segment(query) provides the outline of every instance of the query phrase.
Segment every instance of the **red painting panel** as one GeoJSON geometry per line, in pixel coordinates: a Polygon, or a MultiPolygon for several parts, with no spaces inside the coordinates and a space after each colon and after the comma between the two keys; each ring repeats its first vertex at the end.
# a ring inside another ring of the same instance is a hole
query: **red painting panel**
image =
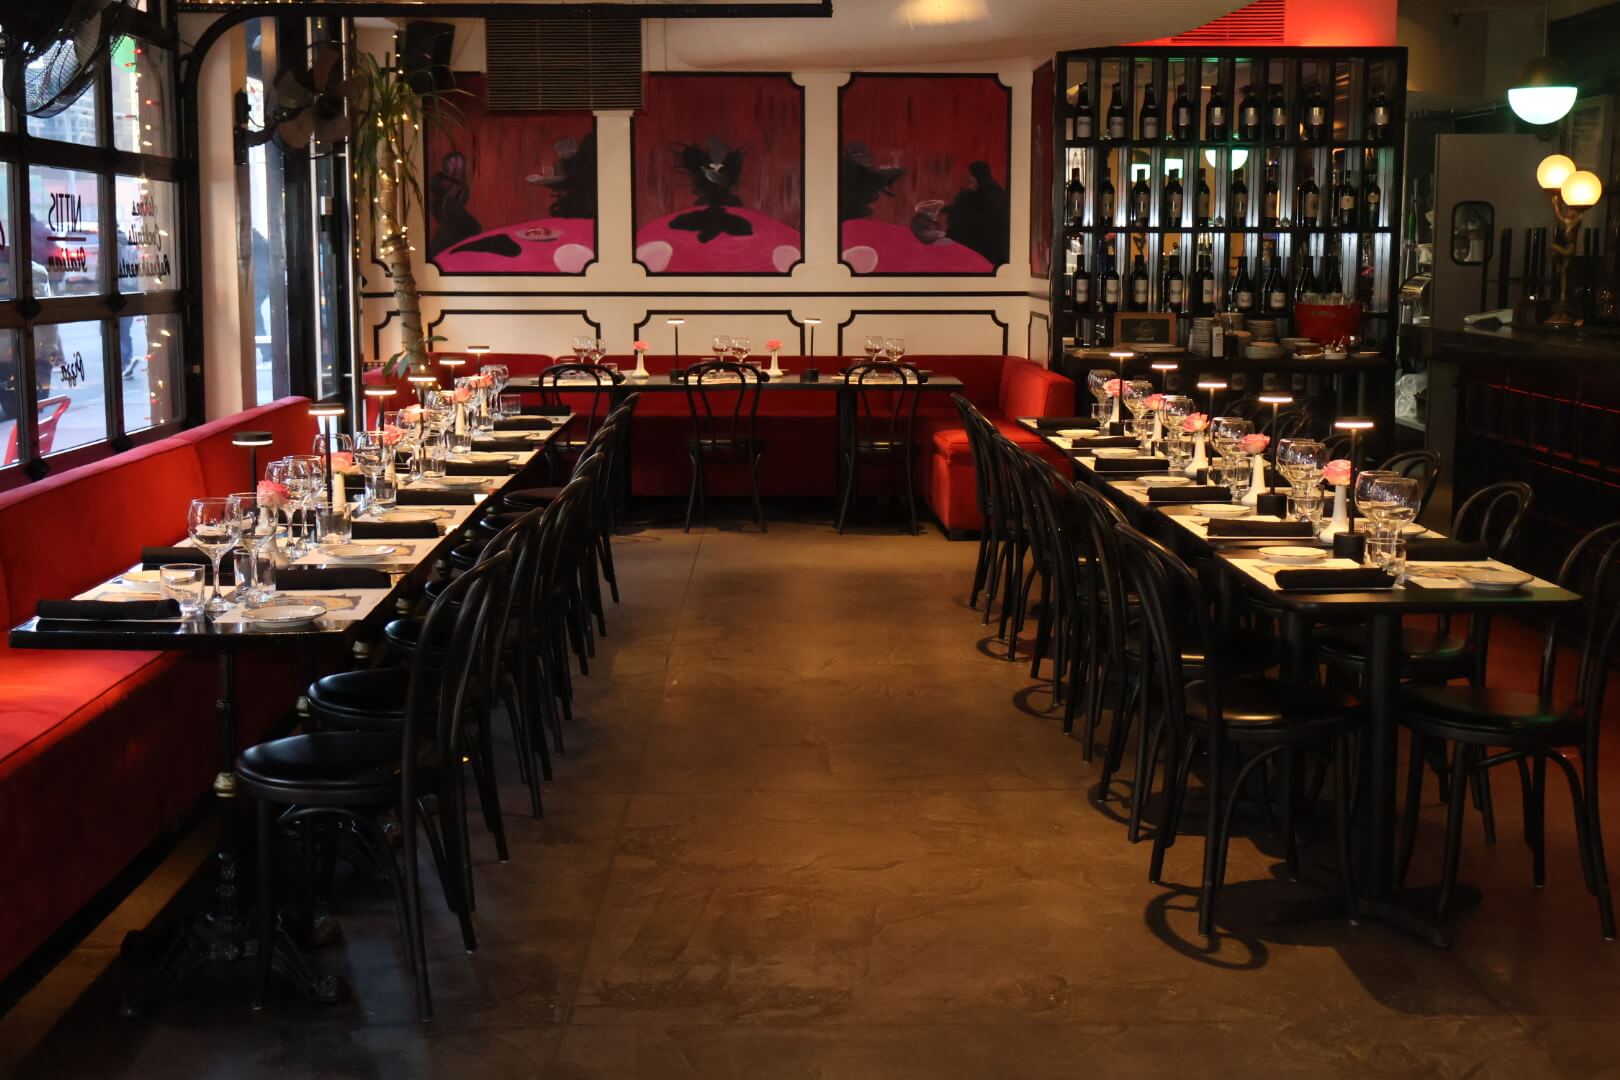
{"type": "Polygon", "coordinates": [[[488,112],[482,74],[457,74],[453,102],[460,120],[426,127],[423,194],[426,205],[428,259],[444,274],[582,274],[597,257],[597,175],[595,121],[590,112],[488,112]]]}
{"type": "Polygon", "coordinates": [[[1051,268],[1054,189],[1053,133],[1055,94],[1055,73],[1053,63],[1049,61],[1034,69],[1032,85],[1031,116],[1030,268],[1033,276],[1047,278],[1051,268]]]}
{"type": "Polygon", "coordinates": [[[1010,91],[995,75],[884,75],[857,73],[840,90],[840,151],[838,196],[841,260],[859,275],[988,275],[1010,260],[1010,91]]]}
{"type": "Polygon", "coordinates": [[[648,74],[642,111],[633,119],[635,258],[652,274],[782,275],[803,260],[804,91],[786,73],[648,74]]]}

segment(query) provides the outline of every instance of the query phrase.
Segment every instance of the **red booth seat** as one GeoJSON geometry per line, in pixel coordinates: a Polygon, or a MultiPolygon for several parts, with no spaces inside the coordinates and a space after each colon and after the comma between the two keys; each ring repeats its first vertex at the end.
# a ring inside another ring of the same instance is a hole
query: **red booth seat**
{"type": "MultiPolygon", "coordinates": [[[[0,978],[12,971],[208,789],[220,761],[216,709],[216,664],[207,655],[140,652],[11,649],[0,639],[0,864],[6,867],[6,888],[0,891],[0,978]]],[[[169,543],[184,535],[190,499],[244,490],[248,480],[247,450],[229,446],[236,430],[269,430],[276,445],[259,449],[260,460],[309,449],[315,430],[303,398],[289,398],[0,494],[0,608],[11,627],[31,616],[37,599],[69,597],[130,566],[144,544],[169,543]]],[[[238,667],[242,740],[256,739],[291,708],[300,687],[294,657],[267,650],[244,655],[238,667]]]]}

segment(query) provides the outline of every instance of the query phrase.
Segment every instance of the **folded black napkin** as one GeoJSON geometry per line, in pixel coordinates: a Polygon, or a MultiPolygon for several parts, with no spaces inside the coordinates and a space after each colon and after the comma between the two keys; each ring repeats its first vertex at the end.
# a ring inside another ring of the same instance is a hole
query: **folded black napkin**
{"type": "Polygon", "coordinates": [[[438,506],[473,505],[477,503],[476,493],[468,490],[401,488],[396,492],[396,504],[403,506],[438,506]]]}
{"type": "Polygon", "coordinates": [[[1361,591],[1392,588],[1396,580],[1383,570],[1375,568],[1336,569],[1330,568],[1277,570],[1274,575],[1279,589],[1286,591],[1361,591]]]}
{"type": "Polygon", "coordinates": [[[464,476],[499,476],[509,474],[516,471],[516,464],[510,461],[492,462],[465,462],[451,461],[446,464],[447,475],[464,476]]]}
{"type": "Polygon", "coordinates": [[[290,590],[360,588],[389,588],[392,582],[388,573],[379,569],[363,567],[324,567],[290,566],[276,570],[276,588],[290,590]]]}
{"type": "Polygon", "coordinates": [[[1199,485],[1195,484],[1169,487],[1149,487],[1148,492],[1148,502],[1155,504],[1201,503],[1226,503],[1231,501],[1231,490],[1221,485],[1199,485]]]}
{"type": "Polygon", "coordinates": [[[553,418],[547,416],[533,415],[521,415],[494,420],[494,426],[497,431],[506,430],[548,430],[556,425],[553,418]]]}
{"type": "Polygon", "coordinates": [[[1305,521],[1259,521],[1247,519],[1216,519],[1209,520],[1206,534],[1211,537],[1244,538],[1309,538],[1314,536],[1314,525],[1305,521]]]}
{"type": "Polygon", "coordinates": [[[1135,447],[1140,445],[1136,438],[1128,436],[1109,436],[1105,435],[1074,441],[1076,449],[1135,447]]]}
{"type": "Polygon", "coordinates": [[[1068,429],[1090,429],[1095,430],[1098,426],[1097,421],[1089,417],[1040,417],[1034,419],[1034,426],[1040,431],[1052,431],[1068,429]]]}
{"type": "Polygon", "coordinates": [[[1168,472],[1168,460],[1143,457],[1129,458],[1094,458],[1092,467],[1096,473],[1125,474],[1139,474],[1168,472]]]}
{"type": "Polygon", "coordinates": [[[1475,561],[1491,558],[1487,545],[1481,542],[1465,542],[1446,539],[1432,539],[1412,539],[1407,542],[1407,560],[1412,561],[1475,561]]]}
{"type": "MultiPolygon", "coordinates": [[[[212,581],[212,567],[210,557],[199,548],[169,547],[143,547],[141,557],[143,569],[157,569],[166,564],[185,563],[202,564],[205,568],[205,581],[212,581]]],[[[228,555],[221,560],[221,584],[234,584],[234,560],[228,555]]]]}
{"type": "Polygon", "coordinates": [[[58,619],[112,621],[146,621],[178,618],[181,612],[177,601],[170,599],[151,601],[43,600],[36,603],[36,615],[42,619],[58,619]]]}
{"type": "Polygon", "coordinates": [[[358,540],[436,538],[440,535],[436,522],[428,521],[371,522],[367,521],[353,521],[351,537],[358,540]]]}

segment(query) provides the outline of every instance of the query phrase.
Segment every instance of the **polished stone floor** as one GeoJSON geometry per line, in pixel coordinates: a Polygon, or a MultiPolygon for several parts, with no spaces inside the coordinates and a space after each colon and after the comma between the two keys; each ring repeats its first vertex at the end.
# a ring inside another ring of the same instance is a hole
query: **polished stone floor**
{"type": "MultiPolygon", "coordinates": [[[[770,531],[648,529],[618,542],[623,598],[589,679],[541,821],[531,820],[509,767],[504,792],[514,850],[504,865],[478,837],[479,952],[466,955],[439,893],[428,891],[435,1022],[416,1023],[390,905],[384,891],[359,877],[340,876],[336,902],[347,939],[316,958],[353,984],[350,1003],[320,1009],[282,994],[255,1014],[242,972],[197,979],[157,1017],[126,1022],[112,1015],[120,965],[109,964],[123,929],[145,921],[207,844],[202,832],[1,1023],[0,1064],[28,1077],[249,1077],[890,1078],[1137,1076],[1591,1076],[1620,1071],[1620,951],[1602,941],[1575,855],[1567,805],[1553,789],[1548,888],[1532,889],[1514,791],[1497,782],[1501,843],[1489,850],[1471,819],[1463,875],[1484,889],[1482,905],[1457,919],[1455,947],[1440,952],[1375,925],[1266,923],[1273,902],[1304,890],[1279,878],[1275,848],[1261,827],[1235,842],[1217,941],[1197,937],[1191,895],[1202,844],[1188,837],[1170,852],[1167,888],[1146,881],[1147,846],[1126,844],[1116,805],[1098,803],[1097,773],[1048,713],[1048,693],[1003,658],[965,601],[974,545],[875,532],[839,537],[824,525],[773,523],[770,531]]],[[[1429,806],[1414,879],[1433,880],[1437,865],[1439,807],[1429,806]]]]}

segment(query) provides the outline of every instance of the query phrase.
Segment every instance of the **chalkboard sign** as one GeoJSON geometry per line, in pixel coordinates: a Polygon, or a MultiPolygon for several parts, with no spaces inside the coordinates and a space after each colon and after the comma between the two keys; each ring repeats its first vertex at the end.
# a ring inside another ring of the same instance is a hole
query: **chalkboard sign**
{"type": "Polygon", "coordinates": [[[1113,342],[1115,348],[1127,348],[1144,351],[1162,351],[1177,349],[1176,316],[1172,313],[1144,313],[1115,313],[1113,342]]]}

